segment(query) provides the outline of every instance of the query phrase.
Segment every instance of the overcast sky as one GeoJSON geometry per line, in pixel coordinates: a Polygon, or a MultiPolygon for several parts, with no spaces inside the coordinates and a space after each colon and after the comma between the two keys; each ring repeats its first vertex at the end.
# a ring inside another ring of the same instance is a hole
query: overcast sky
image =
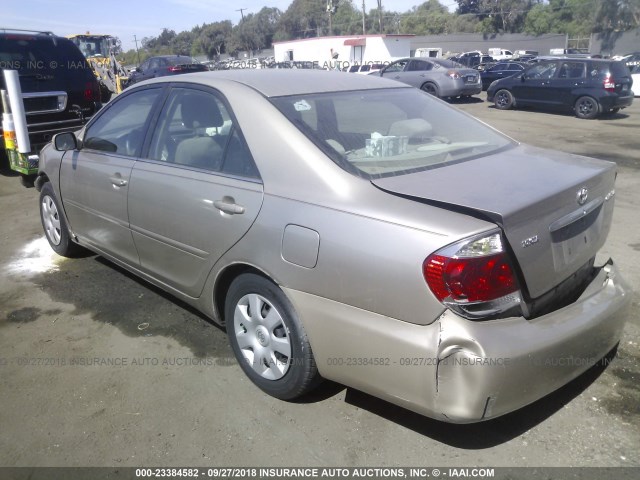
{"type": "MultiPolygon", "coordinates": [[[[84,0],[21,0],[3,1],[1,27],[7,27],[50,31],[62,36],[87,32],[116,35],[122,40],[124,50],[134,48],[134,34],[139,40],[145,37],[157,36],[165,26],[176,31],[189,30],[195,25],[229,19],[235,24],[241,19],[240,8],[246,9],[244,13],[257,13],[263,6],[276,7],[284,12],[293,0],[104,0],[100,1],[84,0]]],[[[423,2],[416,0],[385,0],[382,7],[391,10],[403,12],[423,2]]],[[[377,6],[377,0],[365,0],[366,11],[377,6]]],[[[456,5],[455,0],[440,0],[453,11],[456,5]]],[[[354,4],[361,6],[361,0],[355,0],[354,4]]]]}

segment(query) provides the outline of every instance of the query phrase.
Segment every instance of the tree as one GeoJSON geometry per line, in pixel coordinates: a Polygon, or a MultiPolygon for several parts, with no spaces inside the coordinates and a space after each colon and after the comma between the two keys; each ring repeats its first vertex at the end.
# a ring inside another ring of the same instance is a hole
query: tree
{"type": "Polygon", "coordinates": [[[230,20],[220,21],[209,24],[204,24],[195,43],[199,46],[200,50],[206,55],[208,59],[219,58],[225,49],[225,44],[232,34],[232,25],[230,20]]]}
{"type": "Polygon", "coordinates": [[[333,17],[333,30],[332,34],[337,35],[345,35],[358,34],[362,33],[362,13],[355,6],[352,0],[344,0],[339,3],[338,9],[333,17]]]}
{"type": "Polygon", "coordinates": [[[542,2],[542,0],[478,0],[480,13],[483,27],[485,33],[504,32],[520,32],[523,28],[525,19],[528,13],[534,5],[542,2]]]}
{"type": "Polygon", "coordinates": [[[185,55],[191,55],[192,46],[195,40],[193,32],[187,31],[182,31],[174,37],[171,41],[169,46],[172,54],[185,55]]]}
{"type": "Polygon", "coordinates": [[[458,3],[458,8],[456,13],[459,15],[472,14],[480,14],[480,0],[456,0],[457,5],[458,3]]]}
{"type": "Polygon", "coordinates": [[[595,15],[595,31],[599,32],[604,31],[622,31],[637,27],[640,22],[640,0],[601,0],[596,4],[595,15]]]}
{"type": "Polygon", "coordinates": [[[238,25],[233,28],[231,37],[227,45],[230,53],[235,53],[245,50],[251,52],[259,51],[270,47],[282,13],[279,9],[275,8],[264,7],[256,14],[248,14],[244,18],[238,25]]]}
{"type": "Polygon", "coordinates": [[[448,27],[452,17],[447,8],[437,0],[429,0],[416,7],[414,7],[410,13],[403,16],[401,22],[401,31],[413,33],[417,35],[426,35],[448,33],[448,27]]]}
{"type": "Polygon", "coordinates": [[[276,40],[287,40],[295,38],[306,38],[319,36],[328,30],[328,17],[325,10],[326,5],[323,1],[313,0],[294,0],[291,4],[281,16],[275,36],[276,40]]]}

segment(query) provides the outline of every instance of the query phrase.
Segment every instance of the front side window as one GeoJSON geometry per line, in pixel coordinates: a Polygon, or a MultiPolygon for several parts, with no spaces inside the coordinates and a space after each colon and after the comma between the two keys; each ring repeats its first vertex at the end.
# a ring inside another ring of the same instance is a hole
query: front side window
{"type": "Polygon", "coordinates": [[[376,178],[402,174],[439,167],[450,163],[468,160],[493,153],[513,145],[510,140],[470,117],[446,105],[442,104],[420,90],[412,88],[399,88],[278,97],[271,100],[279,110],[336,163],[349,172],[367,178],[376,178]]]}
{"type": "Polygon", "coordinates": [[[129,156],[140,156],[146,125],[154,103],[162,91],[158,87],[135,92],[115,101],[89,126],[83,140],[83,148],[108,152],[129,156]]]}
{"type": "Polygon", "coordinates": [[[386,68],[385,73],[402,72],[405,68],[408,62],[407,60],[400,60],[402,61],[398,61],[391,64],[386,68]]]}
{"type": "Polygon", "coordinates": [[[536,65],[528,70],[526,74],[528,78],[537,79],[551,79],[554,75],[557,68],[557,64],[553,63],[541,62],[536,65]]]}

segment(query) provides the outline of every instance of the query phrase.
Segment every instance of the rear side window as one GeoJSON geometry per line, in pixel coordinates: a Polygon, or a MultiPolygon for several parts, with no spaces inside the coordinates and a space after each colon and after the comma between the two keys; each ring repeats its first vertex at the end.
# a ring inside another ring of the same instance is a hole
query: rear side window
{"type": "Polygon", "coordinates": [[[630,72],[629,73],[629,69],[625,63],[621,62],[612,62],[609,66],[611,74],[615,77],[621,77],[628,76],[630,72]]]}
{"type": "Polygon", "coordinates": [[[188,88],[173,88],[159,117],[151,143],[148,157],[151,159],[183,166],[253,178],[258,178],[258,173],[252,158],[229,112],[223,102],[212,93],[188,88]]]}
{"type": "Polygon", "coordinates": [[[433,68],[433,64],[423,61],[415,60],[410,63],[408,71],[428,71],[432,69],[433,68]]]}

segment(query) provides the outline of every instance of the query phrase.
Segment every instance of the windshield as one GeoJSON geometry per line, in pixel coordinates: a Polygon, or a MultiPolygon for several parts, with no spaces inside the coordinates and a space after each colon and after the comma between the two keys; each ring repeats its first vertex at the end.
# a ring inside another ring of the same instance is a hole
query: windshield
{"type": "Polygon", "coordinates": [[[108,38],[104,36],[85,36],[77,36],[71,39],[79,48],[86,58],[96,57],[100,56],[105,57],[109,56],[109,45],[108,38]]]}
{"type": "Polygon", "coordinates": [[[324,152],[345,170],[366,178],[376,178],[404,174],[468,160],[493,153],[513,145],[512,141],[469,116],[417,89],[411,88],[340,92],[271,98],[275,106],[324,152]]]}

